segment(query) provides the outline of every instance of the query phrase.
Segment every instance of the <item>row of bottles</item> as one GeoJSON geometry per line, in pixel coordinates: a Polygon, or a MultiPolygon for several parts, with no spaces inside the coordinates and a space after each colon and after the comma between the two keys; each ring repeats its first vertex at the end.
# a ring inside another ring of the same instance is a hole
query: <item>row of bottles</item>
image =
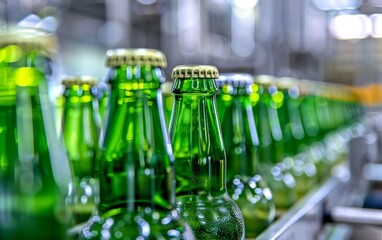
{"type": "Polygon", "coordinates": [[[66,239],[69,227],[81,226],[80,239],[235,239],[254,238],[304,194],[326,178],[332,167],[346,158],[346,143],[352,136],[349,128],[362,114],[362,107],[349,89],[325,83],[237,73],[220,75],[216,67],[205,65],[179,65],[172,70],[173,83],[165,82],[164,69],[167,65],[164,53],[151,49],[116,49],[107,51],[106,62],[108,69],[105,82],[99,83],[89,76],[63,77],[62,84],[64,90],[57,103],[56,116],[49,102],[47,83],[53,79],[51,64],[56,48],[54,35],[35,29],[21,29],[0,37],[0,99],[1,113],[0,139],[1,153],[0,164],[1,190],[0,203],[1,239],[66,239]]]}
{"type": "MultiPolygon", "coordinates": [[[[245,125],[235,123],[226,116],[226,111],[230,109],[232,100],[236,94],[238,85],[247,90],[240,90],[247,93],[254,119],[249,122],[255,124],[257,156],[259,160],[258,169],[272,191],[274,201],[279,215],[287,209],[317,183],[324,180],[329,174],[332,166],[346,159],[346,144],[350,137],[348,128],[363,115],[363,108],[350,88],[339,85],[306,80],[298,80],[290,78],[278,78],[270,76],[254,76],[236,73],[230,75],[231,83],[227,85],[222,85],[218,100],[218,109],[221,116],[220,121],[223,127],[223,135],[228,134],[228,143],[237,141],[236,135],[231,132],[244,127],[245,125]],[[232,79],[240,80],[240,84],[232,83],[232,79]],[[235,127],[231,130],[228,126],[230,123],[235,127]],[[230,122],[228,125],[224,122],[230,122]]],[[[173,98],[170,94],[165,92],[165,115],[170,115],[173,98]]],[[[248,115],[248,110],[236,118],[240,119],[248,115]]],[[[227,77],[222,76],[217,82],[221,81],[227,77]]],[[[164,92],[169,86],[164,86],[164,92]]],[[[225,148],[228,152],[230,147],[225,148]]]]}

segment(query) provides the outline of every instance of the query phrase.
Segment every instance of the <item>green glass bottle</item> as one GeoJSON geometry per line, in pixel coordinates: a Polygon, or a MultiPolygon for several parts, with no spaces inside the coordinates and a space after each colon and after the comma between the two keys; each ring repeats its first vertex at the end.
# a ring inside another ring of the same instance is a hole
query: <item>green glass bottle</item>
{"type": "Polygon", "coordinates": [[[237,205],[227,194],[226,183],[226,158],[216,106],[216,100],[217,88],[215,80],[219,76],[216,67],[204,65],[181,65],[174,68],[172,74],[174,81],[172,89],[175,103],[172,112],[169,131],[174,150],[176,171],[176,189],[177,207],[181,216],[190,226],[198,239],[243,239],[245,226],[241,212],[237,205]]]}
{"type": "Polygon", "coordinates": [[[175,209],[175,188],[174,159],[170,142],[166,129],[164,118],[160,86],[165,80],[163,68],[167,65],[164,54],[158,50],[148,49],[116,49],[107,51],[107,60],[106,64],[109,68],[107,79],[111,87],[110,103],[106,121],[106,127],[101,134],[99,163],[96,170],[100,189],[100,197],[97,212],[88,222],[82,230],[81,237],[86,239],[193,239],[193,233],[178,217],[178,213],[175,209]]]}
{"type": "Polygon", "coordinates": [[[275,208],[271,192],[259,172],[257,147],[259,143],[252,109],[249,96],[253,82],[253,78],[251,74],[235,73],[230,74],[221,74],[217,81],[220,92],[217,97],[217,106],[222,129],[225,129],[222,133],[225,148],[227,155],[227,174],[228,192],[233,200],[237,203],[243,215],[245,224],[245,238],[255,238],[267,227],[275,220],[275,208]]]}
{"type": "Polygon", "coordinates": [[[347,158],[344,147],[348,142],[351,138],[349,128],[349,118],[348,113],[346,107],[348,100],[347,93],[347,89],[345,85],[335,84],[332,83],[327,85],[330,90],[329,95],[332,105],[331,111],[333,115],[336,113],[336,121],[334,127],[332,131],[336,133],[337,137],[337,141],[340,149],[340,151],[344,151],[340,154],[344,155],[343,160],[347,158]]]}
{"type": "MultiPolygon", "coordinates": [[[[279,92],[272,95],[278,97],[277,93],[283,96],[277,107],[278,116],[280,120],[280,127],[283,134],[284,151],[283,158],[283,162],[293,175],[296,181],[296,190],[297,198],[301,197],[307,193],[314,186],[317,179],[316,172],[317,174],[316,167],[311,160],[304,152],[308,146],[304,143],[305,135],[302,123],[300,111],[299,107],[300,103],[299,92],[296,81],[292,78],[283,77],[275,80],[275,84],[279,92]]],[[[277,102],[276,97],[273,101],[277,102]]]]}
{"type": "Polygon", "coordinates": [[[283,134],[281,129],[280,120],[278,116],[277,109],[283,101],[283,95],[274,84],[273,77],[264,75],[255,77],[255,82],[253,87],[254,93],[259,96],[258,101],[252,103],[255,115],[257,127],[259,134],[260,145],[259,150],[260,158],[269,161],[270,164],[274,165],[282,161],[284,154],[283,134]]]}
{"type": "Polygon", "coordinates": [[[265,179],[272,192],[278,216],[289,208],[296,201],[295,179],[282,163],[284,154],[281,128],[277,112],[277,107],[283,99],[283,95],[277,89],[274,85],[272,76],[264,75],[260,75],[255,78],[255,82],[252,86],[253,91],[250,97],[252,106],[254,113],[256,126],[258,131],[259,139],[259,164],[265,179]]]}
{"type": "Polygon", "coordinates": [[[332,93],[332,89],[339,86],[329,83],[320,82],[315,84],[319,90],[315,100],[316,108],[316,112],[319,125],[323,133],[322,141],[325,145],[325,150],[327,159],[330,163],[331,166],[333,166],[344,161],[346,158],[346,154],[343,148],[345,143],[341,137],[336,131],[339,126],[340,118],[340,114],[337,110],[337,101],[333,98],[335,97],[332,93]]]}
{"type": "Polygon", "coordinates": [[[69,159],[72,165],[74,177],[73,189],[67,199],[67,203],[70,207],[73,217],[73,225],[83,223],[89,219],[95,207],[96,202],[98,198],[98,188],[94,173],[96,153],[98,148],[98,138],[100,127],[100,121],[98,113],[96,110],[96,100],[94,94],[94,88],[96,84],[96,80],[92,77],[88,76],[65,76],[61,83],[65,86],[64,96],[65,100],[64,105],[62,128],[66,147],[69,159]]]}
{"type": "Polygon", "coordinates": [[[0,223],[0,239],[66,239],[66,232],[69,222],[64,200],[71,181],[71,171],[63,144],[57,137],[54,113],[48,95],[47,82],[52,74],[51,64],[56,48],[56,40],[53,34],[31,29],[19,29],[0,35],[0,223]]]}
{"type": "Polygon", "coordinates": [[[312,81],[308,80],[299,80],[299,85],[300,95],[302,99],[299,108],[300,108],[301,116],[303,126],[306,137],[307,144],[311,144],[314,142],[320,141],[322,138],[322,131],[320,131],[320,127],[318,122],[315,102],[316,94],[317,89],[312,81]]]}
{"type": "MultiPolygon", "coordinates": [[[[284,150],[284,156],[293,156],[302,151],[306,145],[304,140],[305,134],[302,123],[302,119],[300,109],[299,110],[300,100],[299,95],[300,95],[298,87],[295,79],[286,77],[275,79],[275,84],[277,88],[281,93],[283,97],[283,99],[280,103],[277,109],[280,122],[280,126],[283,134],[284,150]]],[[[277,93],[273,95],[277,98],[277,93]]]]}
{"type": "Polygon", "coordinates": [[[317,117],[316,112],[316,104],[315,100],[317,91],[318,90],[314,81],[308,80],[299,80],[297,83],[299,89],[301,101],[299,107],[301,113],[302,124],[304,129],[305,135],[304,142],[307,147],[305,156],[313,162],[316,167],[317,173],[317,180],[321,182],[329,176],[330,170],[330,161],[328,160],[325,148],[325,144],[321,141],[323,137],[323,133],[319,126],[317,117]]]}
{"type": "Polygon", "coordinates": [[[333,121],[331,121],[330,110],[329,100],[325,92],[325,83],[320,82],[316,82],[315,81],[314,86],[316,88],[315,97],[315,107],[317,119],[320,130],[322,137],[324,137],[332,128],[333,121]]]}

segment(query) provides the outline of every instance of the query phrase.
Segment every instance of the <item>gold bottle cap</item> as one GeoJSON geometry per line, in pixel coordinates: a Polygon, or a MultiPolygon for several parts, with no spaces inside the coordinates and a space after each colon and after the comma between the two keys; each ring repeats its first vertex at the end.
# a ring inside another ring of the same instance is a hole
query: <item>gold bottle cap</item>
{"type": "Polygon", "coordinates": [[[289,89],[289,88],[297,86],[297,80],[293,78],[287,77],[282,77],[280,78],[275,78],[274,82],[277,88],[282,89],[289,89]]]}
{"type": "Polygon", "coordinates": [[[253,84],[254,80],[252,75],[247,73],[222,73],[217,80],[217,83],[219,87],[220,87],[226,84],[229,84],[235,87],[240,87],[238,86],[244,87],[253,84]]]}
{"type": "Polygon", "coordinates": [[[58,42],[55,34],[37,29],[31,28],[14,28],[4,33],[0,34],[0,47],[4,47],[10,45],[16,45],[24,49],[37,49],[42,51],[49,56],[53,55],[57,52],[58,48],[58,42]]]}
{"type": "Polygon", "coordinates": [[[106,64],[107,67],[115,67],[123,65],[149,65],[155,67],[159,67],[163,68],[167,67],[167,62],[164,53],[160,51],[155,49],[150,49],[139,48],[135,49],[112,49],[107,51],[107,55],[106,64]]]}
{"type": "Polygon", "coordinates": [[[97,82],[96,78],[91,76],[84,75],[82,76],[63,76],[61,83],[65,86],[80,85],[91,85],[93,86],[97,84],[97,82]]]}
{"type": "Polygon", "coordinates": [[[173,69],[172,74],[172,78],[175,79],[197,78],[211,78],[216,79],[220,76],[219,75],[218,69],[214,66],[208,65],[178,65],[173,69]]]}
{"type": "Polygon", "coordinates": [[[314,93],[311,90],[312,81],[307,79],[300,79],[298,82],[298,87],[301,95],[310,95],[314,93]]]}
{"type": "Polygon", "coordinates": [[[255,77],[254,83],[266,86],[269,86],[274,84],[274,77],[270,75],[259,75],[255,77]]]}

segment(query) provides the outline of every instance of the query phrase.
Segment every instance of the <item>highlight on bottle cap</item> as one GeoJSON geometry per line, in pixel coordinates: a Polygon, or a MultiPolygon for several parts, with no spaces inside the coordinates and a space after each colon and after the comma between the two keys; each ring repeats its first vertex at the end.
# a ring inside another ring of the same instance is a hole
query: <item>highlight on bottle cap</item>
{"type": "Polygon", "coordinates": [[[155,67],[159,67],[163,68],[167,67],[167,62],[164,53],[158,50],[154,49],[136,48],[138,49],[112,49],[107,51],[106,56],[107,54],[106,65],[108,67],[115,67],[123,65],[133,65],[131,66],[140,65],[149,65],[155,67]]]}
{"type": "Polygon", "coordinates": [[[0,33],[0,47],[14,46],[18,46],[22,49],[36,49],[41,51],[49,56],[53,55],[57,52],[58,48],[58,43],[57,38],[55,34],[38,29],[32,28],[12,28],[6,32],[0,33]]]}
{"type": "Polygon", "coordinates": [[[214,66],[208,65],[178,65],[173,69],[172,74],[172,78],[175,79],[196,78],[211,78],[216,79],[220,76],[219,75],[218,69],[214,66]]]}
{"type": "Polygon", "coordinates": [[[274,82],[277,87],[281,89],[289,89],[289,88],[297,86],[297,80],[293,78],[289,77],[282,77],[280,78],[275,78],[274,82]]]}
{"type": "Polygon", "coordinates": [[[267,86],[274,84],[274,77],[269,75],[259,75],[255,77],[254,82],[254,83],[267,86]]]}
{"type": "Polygon", "coordinates": [[[248,73],[222,73],[216,81],[218,86],[218,87],[222,87],[223,85],[227,84],[231,85],[235,87],[244,87],[253,84],[254,80],[252,75],[248,73]]]}
{"type": "Polygon", "coordinates": [[[86,75],[80,76],[70,76],[66,75],[62,77],[62,82],[61,80],[62,85],[66,86],[79,85],[92,85],[92,86],[97,84],[97,81],[95,77],[90,76],[86,75]]]}

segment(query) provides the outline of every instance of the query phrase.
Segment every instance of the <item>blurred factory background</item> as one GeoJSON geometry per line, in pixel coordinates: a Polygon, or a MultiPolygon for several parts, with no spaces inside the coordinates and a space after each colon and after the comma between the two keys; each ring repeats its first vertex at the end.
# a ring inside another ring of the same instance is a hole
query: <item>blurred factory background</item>
{"type": "MultiPolygon", "coordinates": [[[[61,44],[60,61],[62,71],[66,74],[89,74],[102,78],[105,72],[104,62],[106,49],[124,47],[141,47],[161,49],[166,54],[169,63],[168,72],[177,64],[214,64],[223,72],[237,70],[257,74],[266,74],[340,83],[364,88],[374,86],[369,92],[375,92],[375,83],[382,82],[382,71],[380,67],[382,59],[382,1],[376,0],[210,0],[83,0],[79,1],[69,0],[0,0],[0,26],[5,27],[7,23],[16,23],[29,14],[35,14],[41,17],[54,15],[58,25],[57,31],[61,44]]],[[[365,101],[373,102],[377,96],[369,96],[365,101]]]]}
{"type": "MultiPolygon", "coordinates": [[[[311,231],[310,225],[317,225],[316,232],[322,231],[318,228],[323,221],[328,222],[361,224],[352,220],[364,217],[363,227],[353,231],[353,237],[329,239],[382,239],[382,205],[374,215],[358,209],[344,209],[339,195],[348,202],[357,202],[359,197],[376,195],[375,199],[382,199],[382,179],[380,174],[382,165],[368,165],[364,169],[364,163],[382,162],[382,130],[381,119],[382,93],[382,0],[75,0],[0,0],[0,31],[16,24],[26,17],[34,14],[47,20],[47,26],[56,30],[60,44],[58,60],[60,74],[71,75],[90,75],[102,80],[106,75],[105,56],[107,49],[120,48],[153,48],[163,50],[169,63],[166,72],[169,81],[172,68],[180,64],[208,64],[217,66],[220,72],[245,72],[257,75],[268,75],[343,84],[352,86],[360,101],[369,107],[370,112],[364,123],[356,126],[353,130],[363,132],[349,143],[349,160],[352,179],[349,181],[349,174],[331,180],[316,192],[311,194],[304,203],[294,207],[286,217],[268,231],[273,234],[277,226],[284,230],[289,228],[292,235],[311,231]],[[369,186],[375,180],[378,190],[367,193],[369,186]],[[325,211],[331,203],[339,213],[325,211]],[[293,224],[298,221],[302,223],[296,229],[293,224]],[[365,126],[372,126],[368,133],[365,126]],[[299,216],[303,220],[296,220],[295,216],[299,216]],[[365,233],[375,234],[375,238],[365,233]]],[[[343,235],[345,231],[336,225],[327,232],[343,231],[334,236],[343,235]]],[[[261,239],[270,239],[266,232],[261,239]]]]}

